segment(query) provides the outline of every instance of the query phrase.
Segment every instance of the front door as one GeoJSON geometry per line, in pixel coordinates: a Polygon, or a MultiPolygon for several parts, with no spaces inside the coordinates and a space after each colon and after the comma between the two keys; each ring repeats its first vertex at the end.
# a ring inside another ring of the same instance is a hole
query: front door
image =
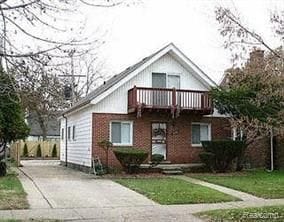
{"type": "Polygon", "coordinates": [[[158,123],[152,123],[152,155],[155,154],[160,154],[164,156],[164,160],[166,160],[167,152],[167,140],[166,142],[167,136],[167,124],[165,123],[160,123],[156,122],[158,123]]]}

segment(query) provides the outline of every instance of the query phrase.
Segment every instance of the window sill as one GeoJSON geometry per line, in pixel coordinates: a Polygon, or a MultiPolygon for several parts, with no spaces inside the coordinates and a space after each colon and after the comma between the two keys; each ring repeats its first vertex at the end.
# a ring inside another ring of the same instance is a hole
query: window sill
{"type": "Polygon", "coordinates": [[[191,144],[192,147],[201,148],[202,148],[202,144],[191,144]]]}
{"type": "Polygon", "coordinates": [[[121,144],[113,143],[113,146],[119,147],[124,146],[130,147],[134,145],[132,144],[121,144]]]}

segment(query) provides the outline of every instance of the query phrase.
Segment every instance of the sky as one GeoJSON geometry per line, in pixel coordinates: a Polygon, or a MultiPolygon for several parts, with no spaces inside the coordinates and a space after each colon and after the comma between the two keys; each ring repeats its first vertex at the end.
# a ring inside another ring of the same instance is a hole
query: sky
{"type": "Polygon", "coordinates": [[[124,69],[159,49],[168,43],[173,42],[178,47],[195,63],[215,81],[219,82],[222,77],[224,70],[232,66],[231,57],[230,52],[223,47],[223,40],[218,31],[218,24],[215,19],[214,9],[218,6],[228,6],[234,11],[238,13],[242,20],[248,27],[261,34],[264,40],[274,47],[278,47],[280,43],[274,34],[269,20],[271,11],[284,9],[284,1],[276,0],[252,0],[248,1],[244,0],[217,1],[209,0],[137,0],[136,4],[128,6],[124,5],[112,8],[81,8],[81,14],[84,16],[86,23],[85,31],[91,35],[95,35],[99,32],[104,33],[103,36],[105,43],[100,49],[100,59],[105,61],[106,68],[110,75],[118,73],[124,69]]]}

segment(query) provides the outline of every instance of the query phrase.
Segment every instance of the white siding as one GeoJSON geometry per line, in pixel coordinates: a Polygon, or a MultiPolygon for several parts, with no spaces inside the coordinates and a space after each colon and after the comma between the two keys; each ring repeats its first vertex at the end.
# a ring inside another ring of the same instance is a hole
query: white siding
{"type": "Polygon", "coordinates": [[[134,84],[138,87],[152,87],[152,72],[158,72],[170,74],[180,74],[180,79],[181,89],[202,90],[207,90],[207,88],[198,80],[194,77],[194,75],[187,70],[170,55],[166,54],[154,63],[141,72],[116,90],[97,104],[95,105],[94,112],[101,113],[127,113],[127,107],[128,97],[127,93],[129,89],[133,88],[134,84]]]}
{"type": "MultiPolygon", "coordinates": [[[[92,107],[90,106],[70,115],[67,115],[67,129],[70,125],[71,129],[71,135],[69,141],[67,137],[67,156],[68,162],[86,166],[91,166],[92,141],[92,107]],[[72,139],[72,131],[75,124],[76,130],[75,129],[76,135],[75,140],[72,139]]],[[[65,162],[65,144],[66,134],[65,123],[65,119],[61,119],[61,129],[64,128],[64,140],[61,140],[61,151],[60,160],[65,162]]],[[[62,133],[62,129],[61,131],[60,133],[62,133]]]]}

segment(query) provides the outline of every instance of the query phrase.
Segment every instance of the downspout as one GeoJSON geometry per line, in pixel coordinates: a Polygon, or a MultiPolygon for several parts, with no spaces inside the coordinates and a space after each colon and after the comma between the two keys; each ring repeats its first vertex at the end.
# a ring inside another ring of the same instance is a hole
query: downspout
{"type": "Polygon", "coordinates": [[[67,147],[68,143],[67,136],[68,135],[67,132],[67,117],[63,114],[62,116],[65,120],[65,164],[66,168],[68,164],[67,161],[67,151],[68,151],[67,147]]]}

